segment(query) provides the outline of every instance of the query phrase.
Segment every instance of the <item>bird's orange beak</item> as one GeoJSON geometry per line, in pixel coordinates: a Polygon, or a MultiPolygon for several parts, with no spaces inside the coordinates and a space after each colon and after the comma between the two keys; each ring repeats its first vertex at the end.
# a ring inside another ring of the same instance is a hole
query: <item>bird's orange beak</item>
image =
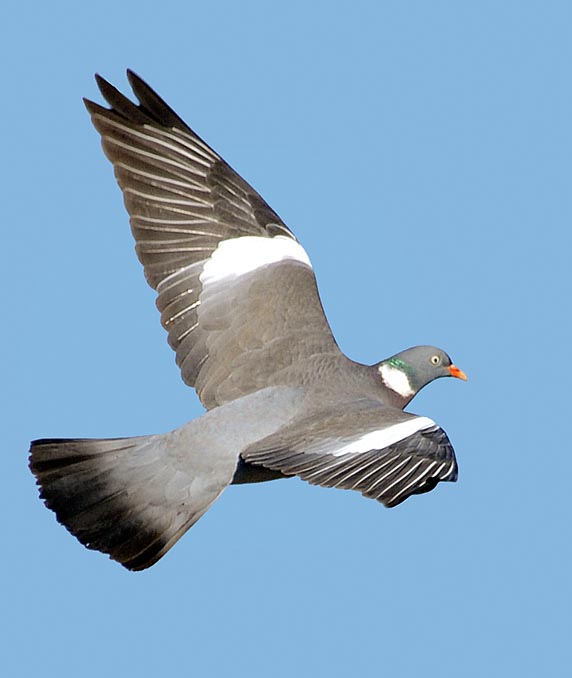
{"type": "Polygon", "coordinates": [[[452,376],[461,379],[465,381],[467,380],[467,377],[465,373],[460,369],[454,365],[449,366],[449,371],[451,375],[452,376]]]}

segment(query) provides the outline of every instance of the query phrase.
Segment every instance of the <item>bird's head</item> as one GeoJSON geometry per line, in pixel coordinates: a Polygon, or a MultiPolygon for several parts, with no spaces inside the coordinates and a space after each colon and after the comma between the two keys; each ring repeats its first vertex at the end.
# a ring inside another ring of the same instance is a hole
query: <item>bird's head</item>
{"type": "Polygon", "coordinates": [[[453,364],[448,354],[439,348],[432,346],[417,346],[401,352],[383,361],[376,366],[384,385],[408,401],[412,398],[425,386],[437,378],[454,376],[463,380],[467,380],[465,373],[453,364]]]}

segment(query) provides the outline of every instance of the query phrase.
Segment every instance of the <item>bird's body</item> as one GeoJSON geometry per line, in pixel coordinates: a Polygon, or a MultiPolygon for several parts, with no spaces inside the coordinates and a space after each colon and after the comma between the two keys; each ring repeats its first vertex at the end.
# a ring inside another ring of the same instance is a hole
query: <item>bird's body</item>
{"type": "Polygon", "coordinates": [[[465,376],[442,350],[429,346],[415,347],[370,367],[353,361],[340,352],[323,312],[310,260],[294,235],[262,198],[181,120],[139,77],[127,72],[140,106],[136,106],[103,79],[97,81],[112,110],[85,102],[124,194],[139,257],[149,283],[158,292],[157,304],[185,382],[196,389],[207,413],[168,434],[109,440],[39,440],[32,444],[30,465],[42,489],[41,495],[60,520],[84,545],[107,553],[130,569],[143,569],[155,563],[206,510],[229,484],[253,482],[294,475],[320,485],[356,489],[393,507],[411,495],[429,491],[440,481],[457,479],[455,455],[446,435],[432,420],[402,411],[421,387],[440,376],[465,376]]]}

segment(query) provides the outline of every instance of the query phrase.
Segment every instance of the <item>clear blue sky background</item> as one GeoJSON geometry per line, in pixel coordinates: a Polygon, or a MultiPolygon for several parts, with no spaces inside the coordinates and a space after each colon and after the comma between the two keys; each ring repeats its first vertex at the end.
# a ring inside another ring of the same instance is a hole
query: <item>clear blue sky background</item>
{"type": "Polygon", "coordinates": [[[2,420],[3,446],[0,672],[7,676],[358,676],[568,676],[571,660],[570,420],[570,265],[572,213],[572,3],[556,2],[193,2],[12,3],[3,13],[0,46],[2,69],[2,420]],[[139,71],[183,117],[256,187],[296,233],[314,262],[325,307],[340,345],[352,358],[370,363],[416,343],[440,344],[469,375],[469,383],[441,379],[418,396],[410,410],[433,418],[447,430],[457,450],[461,479],[390,510],[355,493],[314,488],[297,480],[231,488],[162,562],[138,575],[79,545],[42,505],[27,466],[27,444],[37,437],[109,437],[167,431],[202,412],[194,393],[182,384],[135,254],[121,196],[80,98],[99,98],[92,76],[96,70],[125,90],[125,67],[139,71]]]}

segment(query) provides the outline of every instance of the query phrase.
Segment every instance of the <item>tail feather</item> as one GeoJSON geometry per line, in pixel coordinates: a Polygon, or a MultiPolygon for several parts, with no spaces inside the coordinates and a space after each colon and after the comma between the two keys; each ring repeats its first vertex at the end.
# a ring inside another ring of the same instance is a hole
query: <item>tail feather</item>
{"type": "Polygon", "coordinates": [[[146,569],[158,561],[203,514],[231,480],[233,469],[223,478],[202,480],[194,474],[192,454],[173,445],[170,434],[120,439],[83,439],[69,440],[47,439],[33,441],[30,452],[30,468],[36,477],[41,497],[63,525],[86,547],[104,552],[130,570],[146,569]]]}

